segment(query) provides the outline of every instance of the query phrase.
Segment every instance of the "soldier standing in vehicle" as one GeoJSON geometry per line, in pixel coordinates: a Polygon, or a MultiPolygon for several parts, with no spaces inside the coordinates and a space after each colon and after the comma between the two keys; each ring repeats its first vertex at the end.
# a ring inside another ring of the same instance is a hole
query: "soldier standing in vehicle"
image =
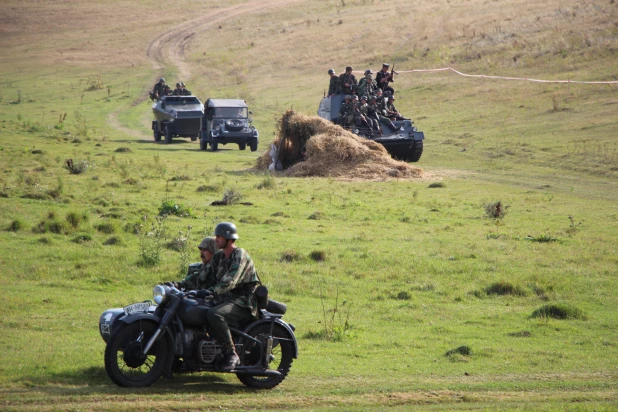
{"type": "Polygon", "coordinates": [[[349,94],[355,94],[357,86],[357,81],[353,73],[352,74],[353,69],[351,66],[347,66],[345,72],[339,76],[339,81],[340,93],[349,94]]]}
{"type": "Polygon", "coordinates": [[[229,323],[236,325],[257,318],[257,303],[254,291],[261,284],[252,260],[246,251],[236,246],[235,242],[239,238],[236,227],[232,222],[221,222],[215,228],[215,241],[220,250],[214,254],[211,264],[206,271],[205,278],[213,283],[206,289],[198,292],[198,297],[213,296],[212,302],[214,306],[209,310],[206,316],[214,337],[222,346],[224,357],[223,363],[220,367],[220,371],[231,371],[238,365],[239,360],[229,328],[229,323]]]}
{"type": "Polygon", "coordinates": [[[154,99],[160,99],[163,94],[164,89],[166,85],[165,83],[165,79],[164,78],[160,78],[158,83],[155,84],[152,91],[151,96],[152,97],[154,97],[154,99]]]}
{"type": "Polygon", "coordinates": [[[339,89],[339,78],[335,73],[334,69],[330,68],[332,69],[327,70],[330,77],[329,87],[328,91],[327,96],[330,97],[337,94],[339,89]]]}
{"type": "Polygon", "coordinates": [[[389,73],[390,64],[386,63],[383,63],[382,68],[376,75],[376,80],[378,87],[384,91],[384,92],[388,91],[392,94],[394,94],[394,89],[388,85],[390,82],[394,82],[393,73],[389,73]]]}

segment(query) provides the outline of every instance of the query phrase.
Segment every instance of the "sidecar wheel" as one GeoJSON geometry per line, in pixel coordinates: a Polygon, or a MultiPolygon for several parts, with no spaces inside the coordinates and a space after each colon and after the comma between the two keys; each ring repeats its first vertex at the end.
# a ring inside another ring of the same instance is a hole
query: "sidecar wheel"
{"type": "MultiPolygon", "coordinates": [[[[263,389],[272,389],[281,383],[289,373],[293,360],[294,347],[292,341],[288,340],[279,340],[276,338],[293,339],[289,332],[279,325],[274,325],[273,334],[273,345],[272,354],[274,358],[270,363],[268,368],[279,371],[281,376],[257,376],[242,374],[237,374],[238,379],[245,385],[252,388],[263,389]]],[[[241,358],[243,362],[243,366],[259,366],[261,357],[260,346],[253,341],[243,339],[243,347],[241,358]]],[[[270,332],[270,324],[260,324],[250,330],[244,332],[260,341],[265,343],[270,332]]]]}
{"type": "Polygon", "coordinates": [[[170,351],[167,339],[163,338],[154,344],[146,356],[142,356],[143,348],[156,331],[158,326],[153,322],[143,321],[138,321],[120,328],[113,333],[109,340],[105,350],[105,368],[108,375],[113,382],[122,387],[144,387],[152,385],[161,376],[169,361],[170,351]]]}

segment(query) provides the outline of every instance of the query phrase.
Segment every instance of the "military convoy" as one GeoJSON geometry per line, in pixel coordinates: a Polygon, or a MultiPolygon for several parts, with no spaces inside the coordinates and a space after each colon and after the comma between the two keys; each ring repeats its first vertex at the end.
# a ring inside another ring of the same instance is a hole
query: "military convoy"
{"type": "Polygon", "coordinates": [[[220,145],[237,144],[240,150],[244,150],[248,145],[252,152],[257,150],[259,133],[252,123],[251,113],[245,101],[236,99],[208,99],[205,105],[195,96],[164,96],[153,104],[152,108],[155,118],[152,122],[152,128],[155,142],[160,142],[165,136],[165,143],[171,143],[174,137],[187,137],[194,141],[200,138],[200,150],[206,150],[209,146],[212,151],[216,151],[220,145]]]}
{"type": "MultiPolygon", "coordinates": [[[[385,124],[381,124],[382,131],[381,135],[368,127],[347,126],[339,125],[342,127],[354,133],[379,143],[382,144],[392,157],[396,159],[411,162],[418,162],[423,152],[423,147],[424,133],[417,130],[410,119],[393,120],[394,128],[385,124]]],[[[338,123],[338,116],[339,110],[345,99],[345,95],[341,94],[337,94],[322,99],[318,108],[318,116],[336,124],[338,123]]]]}

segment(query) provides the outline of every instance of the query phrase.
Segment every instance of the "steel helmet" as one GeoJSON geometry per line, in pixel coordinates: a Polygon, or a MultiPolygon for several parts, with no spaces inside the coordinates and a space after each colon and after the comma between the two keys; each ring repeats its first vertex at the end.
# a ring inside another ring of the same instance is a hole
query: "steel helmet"
{"type": "Polygon", "coordinates": [[[235,240],[239,238],[236,227],[233,223],[229,222],[221,222],[215,227],[214,234],[216,236],[221,236],[228,240],[235,240]]]}
{"type": "Polygon", "coordinates": [[[364,74],[365,76],[369,74],[372,74],[373,73],[371,69],[366,69],[368,70],[365,70],[364,74]]]}
{"type": "Polygon", "coordinates": [[[363,96],[359,99],[362,101],[365,100],[363,101],[367,101],[367,96],[363,96]]]}
{"type": "Polygon", "coordinates": [[[344,99],[345,100],[350,100],[353,98],[349,95],[346,95],[344,99]]]}
{"type": "Polygon", "coordinates": [[[165,79],[164,78],[160,78],[159,81],[159,83],[164,83],[165,81],[165,79]]]}
{"type": "Polygon", "coordinates": [[[334,74],[335,73],[334,68],[333,70],[332,68],[328,70],[328,74],[334,74]]]}
{"type": "Polygon", "coordinates": [[[177,88],[181,87],[181,83],[176,83],[176,87],[179,87],[177,88]]]}

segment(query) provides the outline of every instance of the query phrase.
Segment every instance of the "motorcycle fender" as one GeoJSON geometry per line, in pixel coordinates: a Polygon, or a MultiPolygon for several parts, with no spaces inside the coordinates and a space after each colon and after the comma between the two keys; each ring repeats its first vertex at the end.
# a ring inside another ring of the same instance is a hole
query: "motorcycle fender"
{"type": "Polygon", "coordinates": [[[415,141],[420,141],[424,140],[424,134],[425,133],[421,132],[416,131],[418,132],[413,132],[413,136],[415,141]]]}
{"type": "MultiPolygon", "coordinates": [[[[298,346],[297,341],[295,335],[293,331],[288,324],[284,322],[279,319],[277,319],[273,322],[283,327],[289,333],[292,338],[294,343],[294,347],[293,358],[296,359],[298,358],[298,346]]],[[[272,323],[270,319],[260,319],[247,327],[243,332],[247,331],[256,326],[264,323],[268,324],[272,323]]]]}
{"type": "MultiPolygon", "coordinates": [[[[137,321],[151,321],[157,324],[160,324],[161,318],[150,313],[137,313],[124,317],[118,320],[126,324],[131,324],[137,321]]],[[[166,364],[163,372],[165,377],[171,379],[173,378],[172,368],[173,362],[175,358],[173,351],[171,356],[167,357],[169,358],[167,365],[166,364]]],[[[166,327],[165,333],[158,339],[166,339],[168,342],[168,346],[173,350],[174,346],[174,342],[171,331],[166,327]]]]}

